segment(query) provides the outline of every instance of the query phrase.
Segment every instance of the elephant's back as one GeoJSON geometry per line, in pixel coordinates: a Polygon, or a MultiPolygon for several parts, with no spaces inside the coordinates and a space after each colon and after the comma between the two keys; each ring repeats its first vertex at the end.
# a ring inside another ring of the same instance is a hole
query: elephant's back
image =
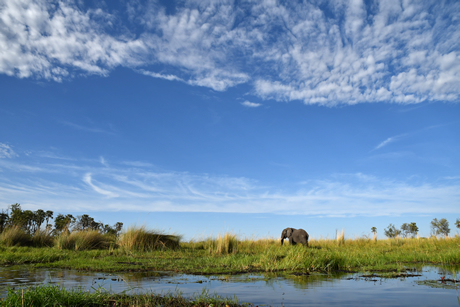
{"type": "Polygon", "coordinates": [[[308,240],[309,234],[303,229],[299,229],[299,231],[300,235],[306,237],[308,240]]]}

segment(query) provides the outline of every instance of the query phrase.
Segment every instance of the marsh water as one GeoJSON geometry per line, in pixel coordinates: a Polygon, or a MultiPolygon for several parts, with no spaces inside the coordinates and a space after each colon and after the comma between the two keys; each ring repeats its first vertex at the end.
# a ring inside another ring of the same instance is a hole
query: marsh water
{"type": "Polygon", "coordinates": [[[90,291],[104,291],[132,293],[153,292],[158,294],[179,293],[185,296],[199,295],[204,291],[210,295],[217,294],[222,297],[236,297],[242,302],[251,303],[255,306],[314,306],[318,305],[357,306],[460,306],[457,285],[454,281],[460,274],[459,268],[443,267],[425,267],[419,270],[408,271],[395,278],[387,278],[375,274],[367,275],[360,273],[293,275],[257,274],[207,276],[175,274],[164,272],[106,274],[76,271],[72,270],[38,269],[23,266],[21,267],[0,268],[0,296],[5,297],[8,288],[24,288],[47,284],[57,284],[66,288],[78,288],[90,291]]]}

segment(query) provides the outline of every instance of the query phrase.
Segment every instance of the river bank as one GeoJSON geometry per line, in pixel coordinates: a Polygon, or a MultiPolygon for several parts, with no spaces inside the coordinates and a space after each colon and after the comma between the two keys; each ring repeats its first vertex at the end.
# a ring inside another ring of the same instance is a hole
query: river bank
{"type": "Polygon", "coordinates": [[[56,268],[106,272],[149,271],[169,271],[179,273],[208,275],[213,274],[235,274],[261,272],[294,272],[308,274],[315,272],[376,272],[392,274],[406,269],[427,264],[448,265],[460,265],[460,237],[441,239],[434,237],[426,239],[398,239],[376,240],[362,238],[341,240],[310,240],[309,247],[299,245],[293,246],[286,245],[281,246],[279,241],[270,239],[254,240],[235,240],[231,242],[217,242],[210,239],[198,242],[182,242],[175,248],[170,248],[147,250],[135,250],[113,247],[105,249],[85,250],[71,250],[54,247],[12,247],[0,246],[0,265],[10,266],[27,264],[34,267],[56,268]],[[222,249],[219,244],[224,246],[228,246],[222,249]]]}

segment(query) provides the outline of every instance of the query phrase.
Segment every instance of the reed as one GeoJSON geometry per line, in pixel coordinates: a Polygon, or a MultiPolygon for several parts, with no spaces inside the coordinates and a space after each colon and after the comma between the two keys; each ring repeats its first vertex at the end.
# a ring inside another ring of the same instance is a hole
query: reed
{"type": "Polygon", "coordinates": [[[247,238],[238,242],[238,252],[249,254],[255,254],[260,253],[266,250],[272,246],[275,246],[280,245],[280,240],[276,240],[272,238],[257,238],[259,239],[251,238],[247,238]]]}
{"type": "Polygon", "coordinates": [[[38,247],[52,247],[54,244],[54,238],[51,231],[47,229],[41,230],[43,229],[38,229],[31,238],[32,244],[33,246],[38,247]]]}
{"type": "Polygon", "coordinates": [[[139,227],[131,226],[124,232],[119,236],[117,244],[124,250],[133,251],[148,251],[160,249],[164,250],[167,249],[175,249],[179,247],[181,236],[175,235],[169,235],[153,230],[149,230],[144,226],[139,227]]]}
{"type": "Polygon", "coordinates": [[[8,247],[15,246],[28,246],[32,244],[31,236],[22,229],[21,227],[17,226],[11,226],[4,230],[0,235],[0,242],[6,246],[8,247]]]}
{"type": "Polygon", "coordinates": [[[125,294],[114,294],[109,292],[104,289],[97,289],[93,292],[88,292],[81,289],[66,289],[57,285],[43,285],[35,288],[21,289],[9,289],[7,297],[0,299],[0,306],[16,307],[33,306],[125,306],[142,307],[153,306],[176,307],[200,307],[211,306],[222,307],[226,306],[231,307],[248,306],[242,304],[235,298],[225,298],[215,295],[211,295],[206,291],[203,292],[190,298],[183,297],[179,292],[162,295],[154,293],[136,294],[131,295],[125,294]]]}
{"type": "Polygon", "coordinates": [[[343,228],[341,232],[337,232],[337,236],[336,237],[337,243],[339,246],[344,244],[345,242],[345,232],[343,228]]]}
{"type": "Polygon", "coordinates": [[[214,238],[181,243],[174,249],[165,248],[165,242],[156,245],[158,233],[135,228],[122,234],[119,242],[126,242],[123,246],[114,245],[111,249],[79,251],[54,248],[14,247],[0,246],[0,265],[7,265],[32,263],[36,266],[63,268],[71,267],[77,269],[113,272],[128,271],[172,271],[193,274],[231,274],[245,272],[279,272],[344,271],[363,272],[376,271],[381,272],[385,271],[392,272],[429,264],[460,265],[460,237],[415,239],[409,238],[371,240],[367,237],[357,238],[348,238],[337,242],[337,238],[310,239],[308,247],[299,244],[294,246],[284,244],[282,247],[278,239],[247,239],[239,240],[237,236],[230,233],[214,238]],[[137,233],[137,238],[128,240],[128,234],[132,232],[133,238],[137,233]],[[150,234],[140,239],[142,230],[150,234]]]}
{"type": "Polygon", "coordinates": [[[100,233],[96,230],[87,230],[83,231],[75,231],[70,233],[66,231],[61,232],[55,239],[55,246],[59,249],[63,249],[79,251],[86,250],[96,249],[107,248],[113,240],[110,236],[104,235],[100,233]]]}
{"type": "Polygon", "coordinates": [[[220,255],[225,254],[229,254],[233,253],[236,254],[238,250],[238,240],[235,234],[230,233],[226,233],[218,236],[215,242],[214,247],[210,252],[216,254],[220,255]]]}

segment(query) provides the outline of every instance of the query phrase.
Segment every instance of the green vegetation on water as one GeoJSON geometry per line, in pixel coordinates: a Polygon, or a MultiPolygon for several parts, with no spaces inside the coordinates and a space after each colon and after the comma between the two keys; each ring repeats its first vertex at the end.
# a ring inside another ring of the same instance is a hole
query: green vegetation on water
{"type": "Polygon", "coordinates": [[[188,306],[199,307],[235,307],[248,305],[240,303],[236,298],[223,298],[216,295],[210,295],[205,291],[191,298],[185,298],[179,293],[162,295],[151,293],[133,295],[119,294],[113,294],[103,290],[98,290],[92,293],[77,289],[67,290],[58,286],[39,286],[33,289],[23,290],[9,290],[8,296],[4,299],[0,299],[0,306],[16,307],[33,306],[53,306],[78,307],[82,306],[93,307],[93,306],[122,307],[140,306],[147,307],[151,306],[176,307],[184,307],[188,306]]]}

